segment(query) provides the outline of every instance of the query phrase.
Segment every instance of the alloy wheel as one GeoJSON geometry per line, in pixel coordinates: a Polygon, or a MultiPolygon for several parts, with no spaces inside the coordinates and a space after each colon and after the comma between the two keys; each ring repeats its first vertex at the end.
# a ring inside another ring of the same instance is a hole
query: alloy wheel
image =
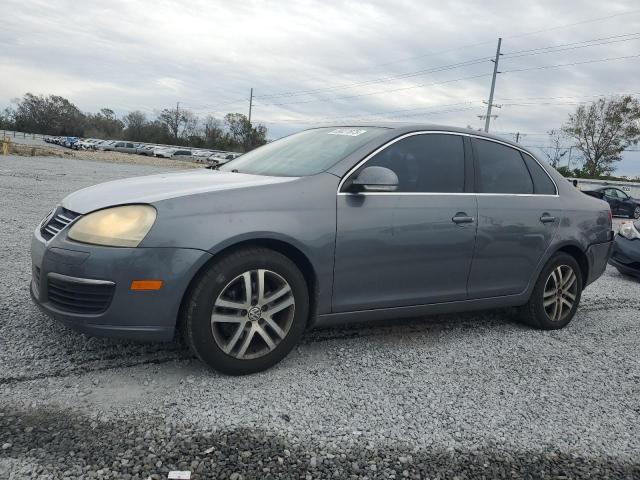
{"type": "Polygon", "coordinates": [[[640,219],[640,206],[636,206],[633,213],[633,217],[636,219],[640,219]]]}
{"type": "Polygon", "coordinates": [[[215,301],[211,317],[211,327],[214,339],[221,350],[232,357],[244,360],[261,357],[273,351],[286,336],[293,322],[295,310],[295,301],[291,287],[283,277],[272,271],[264,269],[259,269],[243,272],[225,286],[215,301]]]}
{"type": "Polygon", "coordinates": [[[576,274],[570,266],[566,265],[560,265],[552,270],[546,282],[543,295],[543,305],[546,313],[550,320],[554,322],[559,322],[565,319],[571,311],[577,298],[578,286],[576,274]]]}

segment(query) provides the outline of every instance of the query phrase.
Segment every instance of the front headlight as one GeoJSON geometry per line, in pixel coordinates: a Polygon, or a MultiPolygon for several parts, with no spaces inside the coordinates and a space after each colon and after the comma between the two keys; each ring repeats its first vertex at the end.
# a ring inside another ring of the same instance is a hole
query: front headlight
{"type": "Polygon", "coordinates": [[[69,238],[79,242],[99,245],[123,247],[136,247],[144,238],[154,224],[156,217],[156,210],[150,205],[127,205],[100,210],[82,217],[73,224],[68,234],[69,238]]]}
{"type": "Polygon", "coordinates": [[[619,228],[619,235],[631,240],[640,239],[640,234],[632,222],[624,222],[619,228]]]}

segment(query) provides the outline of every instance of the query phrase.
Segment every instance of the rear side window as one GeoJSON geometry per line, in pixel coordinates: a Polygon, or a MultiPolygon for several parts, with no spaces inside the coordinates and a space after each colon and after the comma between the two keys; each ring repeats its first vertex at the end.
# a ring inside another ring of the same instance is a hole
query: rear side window
{"type": "Polygon", "coordinates": [[[388,168],[395,172],[399,181],[398,192],[460,193],[464,191],[464,147],[462,137],[458,135],[442,134],[419,134],[407,137],[394,143],[369,160],[360,170],[369,166],[380,166],[388,168]]]}
{"type": "Polygon", "coordinates": [[[533,180],[534,186],[534,194],[555,195],[557,192],[553,182],[537,161],[527,154],[521,154],[524,159],[533,180]]]}
{"type": "Polygon", "coordinates": [[[529,172],[519,151],[507,146],[491,141],[474,139],[474,148],[478,160],[479,178],[478,192],[485,193],[530,194],[534,192],[533,183],[529,172]]]}

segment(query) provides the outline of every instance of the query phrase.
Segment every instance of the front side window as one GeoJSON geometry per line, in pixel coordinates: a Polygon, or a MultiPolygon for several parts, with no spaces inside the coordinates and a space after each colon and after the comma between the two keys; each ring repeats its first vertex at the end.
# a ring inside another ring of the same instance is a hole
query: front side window
{"type": "Polygon", "coordinates": [[[474,149],[478,160],[479,178],[478,191],[482,193],[515,194],[532,194],[534,190],[531,176],[519,151],[510,147],[491,141],[486,140],[474,139],[474,149]]]}
{"type": "Polygon", "coordinates": [[[325,171],[388,129],[379,127],[344,127],[340,128],[328,127],[308,130],[286,137],[265,145],[242,155],[219,168],[222,171],[234,171],[247,174],[277,176],[289,176],[293,177],[313,175],[325,171]]]}
{"type": "Polygon", "coordinates": [[[627,199],[628,197],[626,193],[620,190],[614,189],[618,197],[618,198],[623,199],[627,199]]]}
{"type": "Polygon", "coordinates": [[[392,144],[374,156],[361,167],[359,171],[369,166],[379,166],[388,168],[396,173],[399,183],[397,192],[406,192],[460,193],[464,191],[464,180],[465,162],[463,138],[458,135],[429,133],[413,135],[400,140],[392,144]]]}

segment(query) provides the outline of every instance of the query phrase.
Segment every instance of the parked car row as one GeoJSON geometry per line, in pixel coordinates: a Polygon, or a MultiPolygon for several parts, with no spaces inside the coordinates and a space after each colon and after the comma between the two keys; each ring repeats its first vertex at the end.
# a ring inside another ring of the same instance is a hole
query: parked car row
{"type": "Polygon", "coordinates": [[[54,144],[77,150],[117,151],[118,152],[172,159],[191,159],[195,161],[212,165],[221,165],[229,161],[238,157],[240,153],[165,145],[149,144],[120,140],[82,139],[75,137],[70,137],[60,136],[58,137],[44,137],[45,142],[54,144]]]}

